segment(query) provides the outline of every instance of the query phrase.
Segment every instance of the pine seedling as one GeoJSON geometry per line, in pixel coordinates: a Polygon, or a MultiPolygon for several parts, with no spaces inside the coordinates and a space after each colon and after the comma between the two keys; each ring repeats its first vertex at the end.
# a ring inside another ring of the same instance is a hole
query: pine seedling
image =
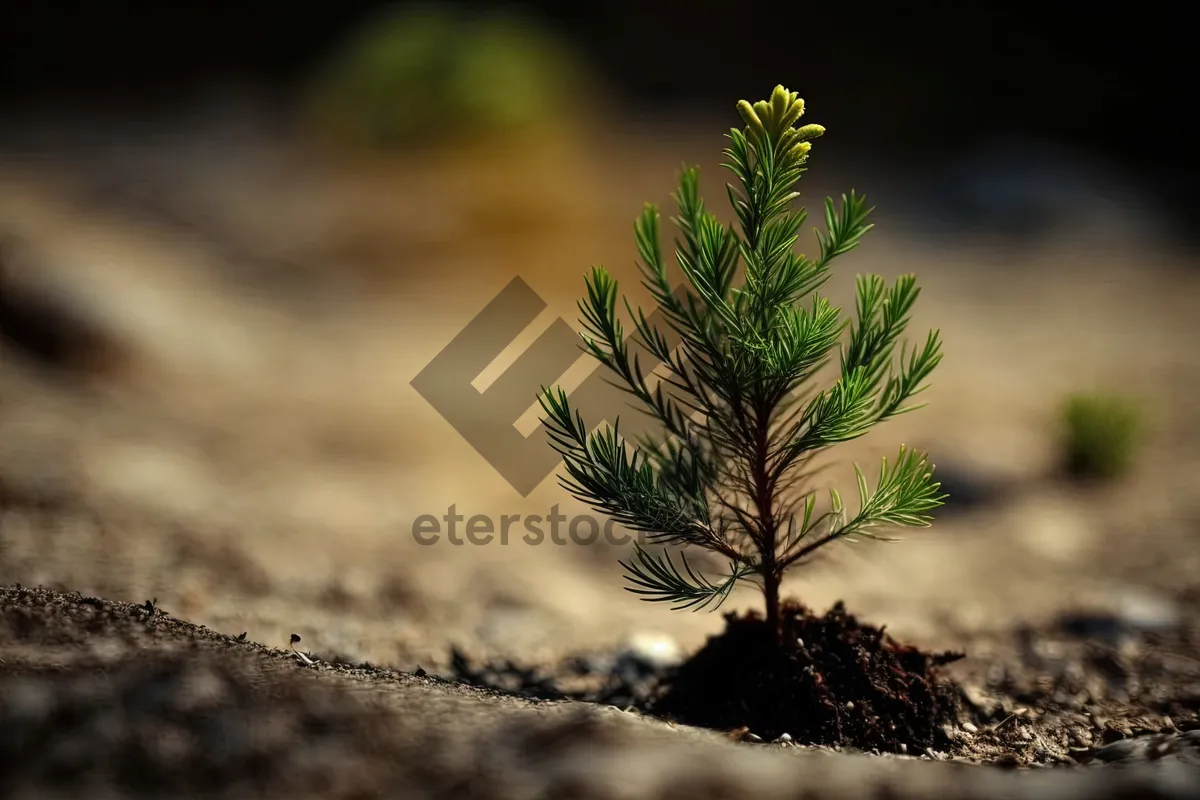
{"type": "Polygon", "coordinates": [[[851,511],[836,489],[828,489],[828,508],[818,512],[819,489],[811,484],[813,458],[834,445],[861,437],[878,423],[918,407],[910,403],[941,359],[939,333],[931,330],[920,347],[897,346],[919,292],[914,275],[904,275],[889,286],[875,274],[858,277],[856,318],[852,321],[818,291],[829,277],[832,261],[854,249],[871,226],[864,196],[853,193],[825,203],[825,230],[816,232],[817,256],[793,252],[807,212],[791,207],[814,140],[825,132],[821,125],[797,125],[805,109],[799,96],[779,85],[767,101],[737,103],[745,127],[729,131],[725,165],[737,180],[726,187],[737,223],[725,226],[703,205],[696,168],[685,169],[674,197],[679,209],[674,256],[686,283],[675,289],[661,248],[659,209],[648,203],[634,225],[643,283],[663,312],[660,326],[622,299],[634,327],[628,342],[617,309],[618,284],[604,267],[593,267],[586,278],[586,297],[580,301],[584,347],[661,427],[661,436],[621,437],[619,421],[592,432],[560,387],[543,388],[540,399],[551,444],[566,462],[562,484],[576,497],[657,545],[704,548],[728,562],[723,574],[709,575],[680,553],[679,561],[637,546],[625,567],[631,593],[678,608],[717,608],[741,582],[756,583],[764,594],[767,624],[780,636],[780,586],[784,573],[832,542],[862,538],[886,539],[885,526],[926,526],[943,499],[926,456],[902,446],[895,461],[884,460],[874,481],[856,464],[858,508],[851,511]],[[840,370],[824,389],[814,385],[817,374],[837,352],[840,370]],[[659,363],[644,365],[638,351],[659,363]]]}

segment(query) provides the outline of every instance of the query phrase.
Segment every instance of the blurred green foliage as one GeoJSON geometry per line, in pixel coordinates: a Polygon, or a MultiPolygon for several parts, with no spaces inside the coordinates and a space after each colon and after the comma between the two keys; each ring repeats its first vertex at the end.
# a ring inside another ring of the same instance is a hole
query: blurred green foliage
{"type": "Polygon", "coordinates": [[[1066,397],[1062,409],[1065,466],[1073,477],[1111,479],[1124,474],[1132,465],[1142,434],[1142,414],[1139,405],[1130,398],[1104,392],[1079,392],[1066,397]]]}
{"type": "Polygon", "coordinates": [[[447,5],[408,5],[392,7],[370,21],[330,58],[316,80],[309,101],[320,130],[348,143],[383,148],[406,144],[532,132],[557,128],[591,83],[585,67],[567,43],[532,19],[512,11],[474,12],[447,5]]]}

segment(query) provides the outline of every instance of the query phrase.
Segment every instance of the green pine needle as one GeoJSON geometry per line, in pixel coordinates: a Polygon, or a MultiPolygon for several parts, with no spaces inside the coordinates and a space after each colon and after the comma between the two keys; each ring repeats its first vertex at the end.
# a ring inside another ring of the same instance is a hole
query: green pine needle
{"type": "MultiPolygon", "coordinates": [[[[619,422],[592,431],[559,388],[544,388],[540,397],[551,444],[566,462],[561,484],[576,497],[661,546],[701,546],[729,560],[728,572],[710,578],[681,555],[678,566],[668,551],[656,556],[638,546],[624,566],[631,593],[681,609],[715,609],[743,582],[752,581],[776,595],[784,571],[834,540],[889,539],[886,528],[928,525],[944,498],[927,457],[903,446],[894,462],[884,459],[874,485],[857,465],[858,511],[850,516],[837,489],[828,489],[829,509],[817,514],[817,488],[807,484],[812,457],[835,444],[859,438],[881,422],[919,407],[908,402],[923,390],[942,357],[939,333],[931,330],[918,348],[903,341],[920,290],[912,274],[888,284],[876,275],[859,275],[853,318],[819,294],[836,259],[857,248],[872,226],[865,197],[853,191],[824,203],[824,230],[816,230],[817,256],[795,253],[807,215],[792,207],[815,140],[826,132],[818,125],[797,126],[806,108],[797,94],[779,86],[765,101],[737,103],[745,126],[729,130],[724,165],[736,179],[725,188],[737,222],[723,225],[704,205],[697,168],[684,167],[673,199],[677,208],[672,256],[686,283],[677,288],[668,274],[657,207],[648,203],[633,225],[643,284],[662,313],[659,325],[622,297],[632,330],[618,317],[618,283],[604,267],[593,267],[585,281],[586,296],[579,302],[585,348],[661,426],[660,434],[627,441],[618,434],[619,422]],[[838,375],[825,389],[813,385],[815,375],[837,355],[838,375]],[[651,379],[629,340],[652,355],[662,377],[651,379]]],[[[778,596],[768,598],[767,609],[778,608],[778,596]]]]}

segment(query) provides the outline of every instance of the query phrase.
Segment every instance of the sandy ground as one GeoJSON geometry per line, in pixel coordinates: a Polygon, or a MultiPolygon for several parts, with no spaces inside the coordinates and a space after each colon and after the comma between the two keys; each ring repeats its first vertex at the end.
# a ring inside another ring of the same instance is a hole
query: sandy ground
{"type": "MultiPolygon", "coordinates": [[[[117,355],[93,368],[62,371],[34,362],[7,341],[0,348],[0,585],[45,585],[135,604],[153,598],[173,616],[279,648],[296,632],[313,652],[409,670],[443,671],[454,643],[481,657],[516,657],[531,663],[616,647],[635,633],[664,632],[689,651],[721,628],[720,615],[680,613],[640,602],[621,590],[617,548],[569,545],[420,546],[410,532],[421,514],[536,514],[584,512],[551,478],[522,498],[409,383],[513,277],[521,276],[549,306],[480,380],[493,380],[557,316],[571,321],[587,265],[606,263],[638,302],[631,223],[645,200],[666,204],[678,163],[702,163],[702,187],[719,209],[718,138],[617,131],[532,154],[491,151],[348,163],[226,123],[124,131],[90,147],[62,144],[0,157],[0,224],[9,283],[48,298],[99,326],[117,355]]],[[[843,448],[829,478],[845,482],[853,459],[872,466],[902,442],[930,450],[951,491],[982,486],[990,500],[956,509],[899,544],[846,547],[793,579],[786,588],[819,610],[842,598],[859,615],[923,647],[952,650],[1078,609],[1145,609],[1169,617],[1189,607],[1200,562],[1200,409],[1197,405],[1200,275],[1187,261],[1143,240],[1074,240],[1067,234],[1033,249],[921,239],[881,207],[876,231],[842,265],[828,291],[849,305],[855,272],[918,273],[923,288],[913,328],[940,327],[947,352],[922,410],[843,448]],[[1132,473],[1114,485],[1076,488],[1055,477],[1057,405],[1064,392],[1095,387],[1126,388],[1143,399],[1149,416],[1147,442],[1132,473]]],[[[815,161],[807,197],[842,189],[815,161]]],[[[727,609],[755,607],[757,596],[737,593],[727,609]]]]}

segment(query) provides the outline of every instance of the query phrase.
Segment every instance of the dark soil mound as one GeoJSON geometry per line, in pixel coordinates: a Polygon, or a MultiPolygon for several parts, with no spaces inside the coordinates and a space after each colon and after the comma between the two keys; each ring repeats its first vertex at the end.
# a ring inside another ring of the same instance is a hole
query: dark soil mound
{"type": "Polygon", "coordinates": [[[839,745],[896,752],[909,748],[924,748],[944,743],[943,724],[955,720],[958,692],[952,684],[938,680],[935,668],[962,657],[958,654],[931,655],[897,643],[881,629],[862,625],[839,603],[821,618],[796,603],[787,603],[782,610],[784,634],[780,648],[762,617],[754,613],[740,617],[727,613],[727,627],[666,680],[664,692],[653,704],[653,712],[686,724],[728,730],[744,726],[763,738],[775,738],[786,732],[799,743],[839,745]]]}

